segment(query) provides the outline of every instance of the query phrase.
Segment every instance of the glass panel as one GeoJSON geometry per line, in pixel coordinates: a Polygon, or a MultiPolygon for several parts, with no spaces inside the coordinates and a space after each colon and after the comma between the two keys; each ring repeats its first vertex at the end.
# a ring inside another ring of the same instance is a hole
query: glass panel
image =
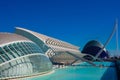
{"type": "Polygon", "coordinates": [[[19,57],[19,54],[16,52],[15,51],[12,47],[12,50],[10,46],[8,46],[9,49],[11,54],[14,58],[17,57],[19,57]]]}
{"type": "Polygon", "coordinates": [[[21,44],[23,44],[28,54],[32,53],[30,50],[29,46],[26,46],[28,45],[24,42],[21,44]]]}
{"type": "Polygon", "coordinates": [[[4,65],[5,66],[0,66],[0,73],[1,75],[2,73],[1,78],[3,77],[6,77],[11,76],[9,77],[26,76],[24,75],[28,76],[37,74],[43,72],[48,71],[52,69],[52,65],[50,61],[46,56],[40,55],[32,55],[34,56],[29,56],[22,58],[19,59],[15,61],[13,61],[9,63],[4,65]]]}
{"type": "Polygon", "coordinates": [[[26,55],[27,53],[25,49],[21,43],[18,43],[18,44],[20,48],[24,53],[22,54],[26,55]]]}
{"type": "Polygon", "coordinates": [[[15,57],[8,47],[6,46],[3,47],[6,52],[6,53],[11,59],[14,58],[15,58],[15,57]]]}
{"type": "Polygon", "coordinates": [[[2,50],[4,49],[1,49],[1,53],[0,51],[2,57],[8,61],[9,59],[10,61],[10,59],[7,54],[2,50]]]}
{"type": "Polygon", "coordinates": [[[15,49],[17,50],[18,54],[22,55],[20,56],[24,55],[24,52],[21,48],[17,42],[16,44],[14,44],[15,49]]]}
{"type": "Polygon", "coordinates": [[[5,58],[7,61],[10,60],[10,59],[7,54],[2,54],[1,56],[5,58]]]}
{"type": "Polygon", "coordinates": [[[0,63],[4,62],[4,61],[0,55],[0,63]]]}
{"type": "Polygon", "coordinates": [[[15,50],[13,45],[8,45],[8,46],[13,53],[13,54],[17,55],[18,58],[20,55],[16,50],[16,48],[15,50]]]}

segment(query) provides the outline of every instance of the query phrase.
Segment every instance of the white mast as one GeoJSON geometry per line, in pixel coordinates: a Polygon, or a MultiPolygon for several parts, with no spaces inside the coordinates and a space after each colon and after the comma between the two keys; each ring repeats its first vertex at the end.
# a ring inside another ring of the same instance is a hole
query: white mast
{"type": "MultiPolygon", "coordinates": [[[[115,24],[115,25],[112,32],[104,45],[96,55],[94,59],[95,61],[103,51],[104,47],[105,48],[112,38],[114,34],[117,29],[118,23],[117,18],[115,24]]],[[[118,40],[117,43],[118,44],[118,40]]],[[[118,45],[116,46],[118,47],[118,45]]],[[[118,37],[117,36],[117,38],[118,38],[118,37]]]]}
{"type": "Polygon", "coordinates": [[[118,54],[119,52],[119,47],[118,34],[118,20],[116,20],[116,55],[120,55],[118,54]]]}

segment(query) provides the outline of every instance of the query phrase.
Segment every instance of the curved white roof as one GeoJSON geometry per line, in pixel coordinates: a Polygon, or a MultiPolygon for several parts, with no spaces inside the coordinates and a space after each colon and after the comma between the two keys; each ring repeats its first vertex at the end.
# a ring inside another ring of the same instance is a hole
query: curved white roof
{"type": "Polygon", "coordinates": [[[7,43],[18,41],[30,41],[30,40],[26,38],[16,34],[8,33],[0,33],[0,45],[3,45],[7,43]]]}
{"type": "Polygon", "coordinates": [[[32,34],[41,40],[45,43],[46,40],[50,39],[54,41],[55,42],[63,43],[64,45],[76,48],[76,49],[80,49],[79,48],[78,46],[75,46],[71,44],[64,41],[59,40],[45,35],[39,33],[29,30],[23,28],[17,27],[15,28],[18,30],[22,30],[32,34]]]}

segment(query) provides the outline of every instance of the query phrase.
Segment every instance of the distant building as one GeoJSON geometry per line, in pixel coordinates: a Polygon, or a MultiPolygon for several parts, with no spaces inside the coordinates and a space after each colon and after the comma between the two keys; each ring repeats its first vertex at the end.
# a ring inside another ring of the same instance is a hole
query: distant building
{"type": "MultiPolygon", "coordinates": [[[[95,40],[91,40],[93,41],[89,41],[84,47],[82,51],[82,53],[89,54],[95,57],[99,51],[103,48],[103,45],[99,42],[95,40]]],[[[98,57],[101,58],[109,58],[109,54],[107,50],[104,48],[102,52],[98,57]]]]}

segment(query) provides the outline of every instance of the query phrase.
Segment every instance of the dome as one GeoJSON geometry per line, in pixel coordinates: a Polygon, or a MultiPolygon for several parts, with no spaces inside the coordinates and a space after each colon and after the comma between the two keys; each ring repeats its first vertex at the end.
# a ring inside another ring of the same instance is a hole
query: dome
{"type": "MultiPolygon", "coordinates": [[[[91,54],[89,55],[96,56],[98,52],[102,49],[103,46],[104,45],[99,42],[95,40],[92,40],[88,42],[84,47],[82,51],[82,53],[91,54]]],[[[102,58],[107,57],[108,58],[109,57],[108,52],[108,50],[107,52],[105,48],[101,54],[100,54],[99,58],[102,58]]]]}

